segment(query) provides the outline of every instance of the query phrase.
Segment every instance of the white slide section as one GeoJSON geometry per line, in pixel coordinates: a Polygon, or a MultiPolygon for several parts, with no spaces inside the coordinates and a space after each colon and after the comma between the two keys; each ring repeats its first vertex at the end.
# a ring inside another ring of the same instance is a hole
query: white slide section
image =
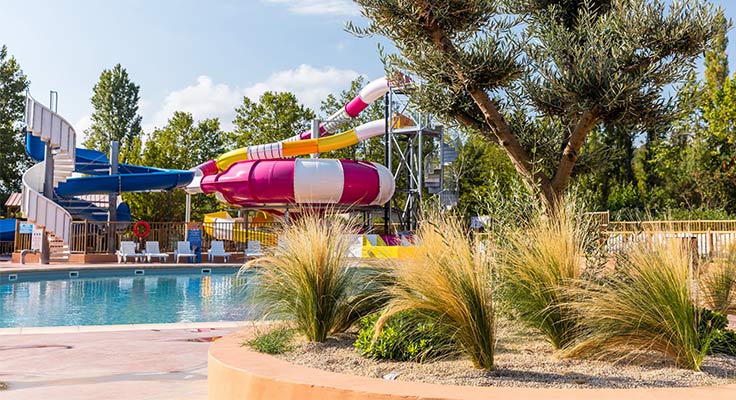
{"type": "MultiPolygon", "coordinates": [[[[76,133],[70,124],[58,115],[29,96],[27,96],[25,117],[27,130],[34,136],[40,137],[43,142],[48,143],[54,148],[53,153],[54,170],[53,183],[54,188],[71,176],[74,168],[76,139],[76,133]]],[[[22,212],[25,218],[39,227],[44,227],[47,234],[62,240],[66,245],[70,245],[72,216],[62,207],[43,195],[45,161],[28,169],[24,174],[22,180],[22,212]]]]}

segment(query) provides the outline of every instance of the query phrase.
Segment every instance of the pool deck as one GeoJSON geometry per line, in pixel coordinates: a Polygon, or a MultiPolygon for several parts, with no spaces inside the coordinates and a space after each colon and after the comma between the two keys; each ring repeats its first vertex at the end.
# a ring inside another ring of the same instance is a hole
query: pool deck
{"type": "Polygon", "coordinates": [[[218,323],[205,323],[193,325],[169,324],[138,326],[139,330],[129,330],[121,326],[107,326],[108,331],[73,331],[68,327],[44,328],[47,333],[31,330],[18,334],[6,334],[0,337],[0,400],[46,400],[50,399],[83,400],[150,399],[203,400],[207,399],[207,353],[212,337],[221,336],[243,329],[251,323],[242,322],[238,324],[218,323]],[[7,390],[1,389],[6,384],[7,390]]]}
{"type": "Polygon", "coordinates": [[[89,263],[81,264],[62,262],[45,265],[34,263],[20,264],[6,261],[0,263],[0,273],[34,272],[64,270],[106,269],[135,268],[187,268],[207,266],[208,267],[241,267],[243,263],[212,263],[204,262],[195,264],[193,263],[124,263],[99,263],[93,264],[89,263]]]}

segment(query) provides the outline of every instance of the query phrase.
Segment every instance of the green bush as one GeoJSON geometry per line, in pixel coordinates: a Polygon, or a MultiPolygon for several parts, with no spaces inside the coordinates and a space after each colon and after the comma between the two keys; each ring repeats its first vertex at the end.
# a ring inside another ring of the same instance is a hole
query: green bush
{"type": "Polygon", "coordinates": [[[702,308],[700,311],[699,322],[699,331],[701,335],[707,335],[710,331],[717,330],[721,330],[725,329],[728,325],[728,320],[726,316],[719,312],[710,310],[706,308],[702,308]]]}
{"type": "Polygon", "coordinates": [[[416,361],[421,362],[457,354],[460,350],[458,344],[453,340],[451,332],[446,329],[439,327],[434,323],[408,312],[402,312],[389,318],[377,338],[375,327],[378,317],[377,313],[360,319],[360,332],[354,346],[362,356],[369,358],[384,359],[398,361],[416,361]]]}
{"type": "Polygon", "coordinates": [[[723,354],[736,357],[736,332],[728,329],[721,329],[714,332],[713,333],[712,339],[709,350],[709,354],[723,354]]]}
{"type": "Polygon", "coordinates": [[[254,338],[246,342],[247,345],[259,352],[269,354],[282,354],[292,349],[292,341],[294,334],[294,330],[287,328],[277,328],[264,333],[260,333],[254,338]]]}

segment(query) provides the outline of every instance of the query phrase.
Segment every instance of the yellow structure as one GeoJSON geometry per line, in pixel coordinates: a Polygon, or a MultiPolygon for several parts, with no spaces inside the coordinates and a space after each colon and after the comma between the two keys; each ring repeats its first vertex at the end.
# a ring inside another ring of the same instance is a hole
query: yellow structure
{"type": "Polygon", "coordinates": [[[245,229],[246,225],[244,220],[239,218],[233,218],[224,211],[204,215],[204,222],[203,226],[205,233],[218,240],[228,240],[242,242],[257,240],[264,246],[273,246],[277,244],[277,235],[266,228],[271,228],[273,220],[268,220],[269,217],[262,215],[258,215],[247,224],[248,229],[245,229]]]}

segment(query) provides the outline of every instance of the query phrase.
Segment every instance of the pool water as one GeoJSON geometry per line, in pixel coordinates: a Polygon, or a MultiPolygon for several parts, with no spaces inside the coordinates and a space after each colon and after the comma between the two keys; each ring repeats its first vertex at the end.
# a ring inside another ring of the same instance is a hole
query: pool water
{"type": "Polygon", "coordinates": [[[252,303],[248,301],[244,283],[246,277],[228,273],[205,275],[178,275],[107,277],[79,279],[47,280],[6,284],[0,285],[0,327],[28,327],[160,323],[230,321],[240,321],[254,318],[252,303]]]}

